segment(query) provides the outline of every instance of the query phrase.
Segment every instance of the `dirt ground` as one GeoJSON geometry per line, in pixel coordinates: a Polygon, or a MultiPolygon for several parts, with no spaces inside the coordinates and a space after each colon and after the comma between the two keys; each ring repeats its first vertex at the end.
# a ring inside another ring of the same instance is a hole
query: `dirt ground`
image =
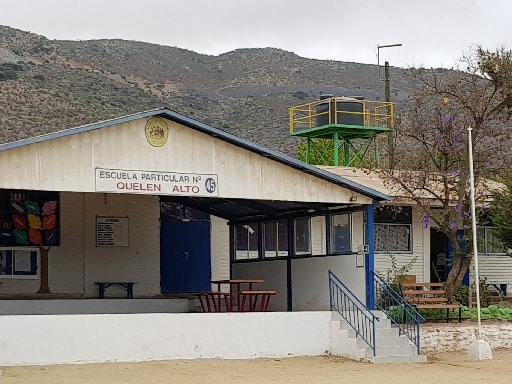
{"type": "Polygon", "coordinates": [[[427,364],[398,364],[378,365],[331,357],[307,357],[243,360],[200,359],[196,360],[179,360],[137,363],[117,363],[14,367],[3,367],[0,383],[77,384],[81,383],[110,384],[122,383],[127,384],[158,384],[162,383],[207,384],[251,383],[294,384],[302,383],[313,384],[351,383],[408,384],[439,383],[480,383],[507,384],[512,382],[512,350],[494,350],[492,360],[469,362],[466,353],[439,353],[434,356],[429,355],[427,364]]]}

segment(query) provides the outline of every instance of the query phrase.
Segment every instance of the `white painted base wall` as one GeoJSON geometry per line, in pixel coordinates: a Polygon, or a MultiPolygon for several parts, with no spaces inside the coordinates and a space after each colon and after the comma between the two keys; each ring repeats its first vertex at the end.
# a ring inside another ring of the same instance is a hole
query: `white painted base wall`
{"type": "Polygon", "coordinates": [[[119,314],[61,315],[0,316],[0,328],[9,332],[0,332],[0,366],[103,362],[114,361],[133,362],[138,361],[207,358],[218,358],[241,359],[267,357],[310,356],[326,354],[330,349],[329,335],[331,311],[313,312],[281,312],[249,313],[119,314]]]}

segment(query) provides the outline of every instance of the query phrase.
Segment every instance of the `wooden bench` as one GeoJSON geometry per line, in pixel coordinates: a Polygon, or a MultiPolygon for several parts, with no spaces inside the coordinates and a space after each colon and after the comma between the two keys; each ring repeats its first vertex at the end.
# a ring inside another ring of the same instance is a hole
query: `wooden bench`
{"type": "Polygon", "coordinates": [[[449,302],[444,285],[444,283],[419,283],[405,282],[400,284],[401,293],[404,298],[409,304],[417,309],[446,309],[446,321],[449,322],[449,313],[450,309],[458,309],[458,318],[461,323],[461,314],[462,308],[460,304],[449,302]]]}
{"type": "Polygon", "coordinates": [[[111,286],[117,285],[122,287],[125,288],[126,292],[126,298],[131,299],[133,299],[133,285],[137,283],[135,282],[95,282],[96,285],[98,285],[98,297],[103,300],[105,293],[106,289],[111,286]]]}
{"type": "Polygon", "coordinates": [[[277,291],[273,290],[250,290],[248,291],[241,291],[239,292],[241,299],[239,310],[241,312],[246,312],[246,305],[248,301],[247,311],[255,312],[253,311],[267,312],[268,308],[271,297],[277,294],[277,291]],[[259,300],[259,305],[257,304],[259,300]]]}

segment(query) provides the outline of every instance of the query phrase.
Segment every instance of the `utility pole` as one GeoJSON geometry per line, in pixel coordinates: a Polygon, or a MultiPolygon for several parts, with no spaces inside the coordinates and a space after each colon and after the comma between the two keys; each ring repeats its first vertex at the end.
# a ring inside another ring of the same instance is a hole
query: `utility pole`
{"type": "MultiPolygon", "coordinates": [[[[385,60],[385,80],[384,78],[385,86],[385,100],[387,104],[387,115],[390,116],[391,114],[391,108],[389,104],[391,102],[390,93],[390,77],[389,62],[385,60]]],[[[389,167],[392,168],[394,161],[394,143],[393,139],[394,131],[389,131],[388,135],[389,167]]],[[[388,128],[394,128],[391,123],[391,118],[388,122],[388,128]]]]}
{"type": "MultiPolygon", "coordinates": [[[[385,100],[387,104],[387,115],[391,117],[391,108],[390,104],[391,100],[390,95],[390,77],[389,62],[385,60],[385,79],[384,77],[385,85],[385,100]]],[[[394,162],[394,146],[393,137],[394,131],[390,131],[388,134],[388,150],[389,154],[388,159],[390,169],[394,162]]],[[[400,47],[403,45],[400,43],[396,43],[398,44],[377,45],[377,52],[378,70],[379,80],[381,80],[380,75],[380,49],[383,48],[400,47]]],[[[394,128],[390,117],[388,124],[388,128],[394,128]]]]}

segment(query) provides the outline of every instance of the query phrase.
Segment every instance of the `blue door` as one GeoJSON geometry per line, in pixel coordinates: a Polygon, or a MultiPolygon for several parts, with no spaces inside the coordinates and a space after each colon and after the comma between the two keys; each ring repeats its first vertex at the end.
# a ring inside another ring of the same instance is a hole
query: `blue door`
{"type": "Polygon", "coordinates": [[[163,216],[161,219],[161,231],[160,235],[161,243],[160,251],[161,255],[161,291],[164,293],[175,293],[202,292],[211,290],[211,268],[210,225],[210,221],[183,221],[179,219],[171,218],[163,216]]]}

